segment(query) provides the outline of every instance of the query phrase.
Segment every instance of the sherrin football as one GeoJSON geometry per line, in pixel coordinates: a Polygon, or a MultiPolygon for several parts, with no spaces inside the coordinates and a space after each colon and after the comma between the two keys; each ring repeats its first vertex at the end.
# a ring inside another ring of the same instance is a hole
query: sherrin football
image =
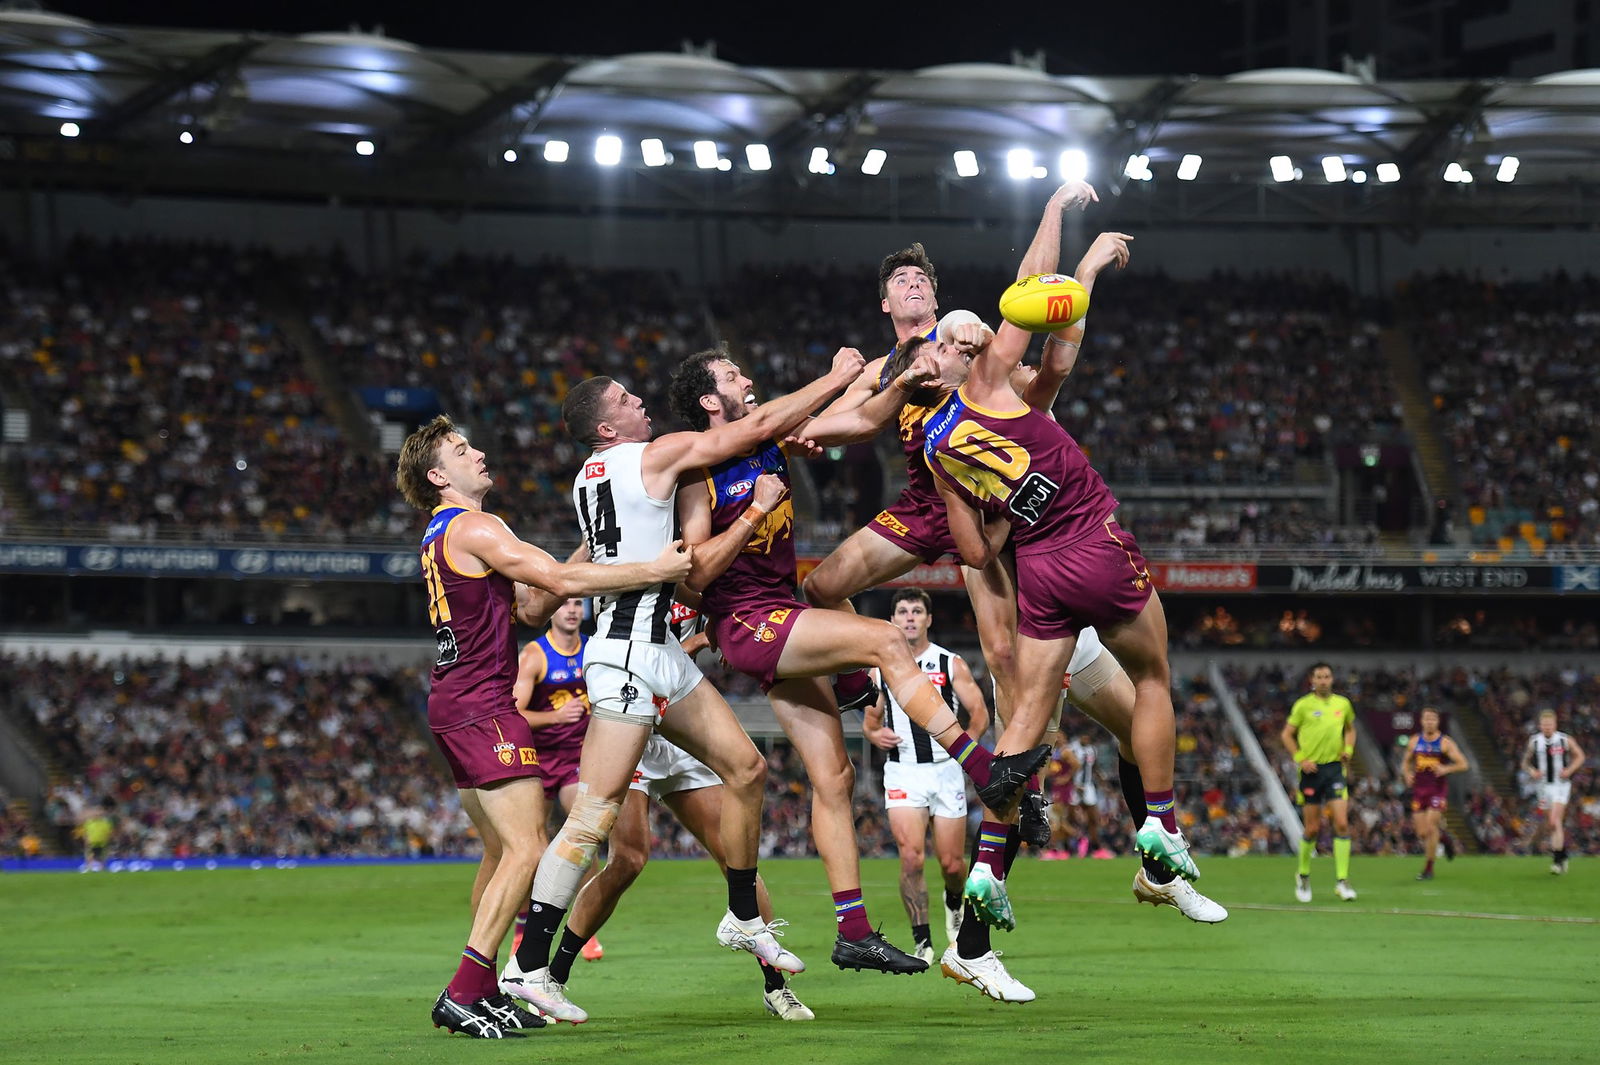
{"type": "Polygon", "coordinates": [[[1003,317],[1017,327],[1032,332],[1050,332],[1070,326],[1083,318],[1088,308],[1089,296],[1085,288],[1069,275],[1054,273],[1043,273],[1020,278],[1005,290],[999,301],[999,309],[1003,317]]]}

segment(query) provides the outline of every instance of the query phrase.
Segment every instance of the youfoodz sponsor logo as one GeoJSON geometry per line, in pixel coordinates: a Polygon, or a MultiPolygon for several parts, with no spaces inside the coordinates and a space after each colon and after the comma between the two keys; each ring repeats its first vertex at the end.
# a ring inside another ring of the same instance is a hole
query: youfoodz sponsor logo
{"type": "Polygon", "coordinates": [[[1256,566],[1251,563],[1167,563],[1150,565],[1151,574],[1160,589],[1182,591],[1246,591],[1255,589],[1257,581],[1256,566]]]}

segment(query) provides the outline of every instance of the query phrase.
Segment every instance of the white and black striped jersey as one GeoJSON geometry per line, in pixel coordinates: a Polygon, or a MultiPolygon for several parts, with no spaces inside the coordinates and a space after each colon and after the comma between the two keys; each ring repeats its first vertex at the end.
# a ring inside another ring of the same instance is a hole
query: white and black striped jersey
{"type": "Polygon", "coordinates": [[[1561,773],[1566,767],[1572,743],[1566,734],[1558,730],[1548,737],[1537,731],[1529,740],[1527,751],[1531,754],[1535,769],[1535,779],[1542,782],[1551,783],[1562,781],[1561,773]]]}
{"type": "MultiPolygon", "coordinates": [[[[909,719],[892,694],[886,691],[886,704],[883,724],[899,736],[899,744],[886,752],[888,761],[927,764],[946,762],[951,758],[944,748],[924,729],[909,719]]],[[[931,643],[914,660],[953,713],[959,713],[959,702],[955,694],[952,681],[955,662],[959,660],[959,656],[939,645],[931,643]]]]}
{"type": "Polygon", "coordinates": [[[1068,749],[1078,761],[1079,766],[1072,778],[1072,785],[1080,794],[1095,788],[1095,768],[1097,753],[1095,745],[1082,743],[1076,738],[1068,742],[1068,749]]]}
{"type": "MultiPolygon", "coordinates": [[[[645,442],[617,445],[591,455],[583,464],[573,486],[573,499],[583,536],[595,564],[617,564],[653,561],[678,534],[675,498],[657,499],[650,496],[642,480],[641,465],[645,442]]],[[[670,636],[668,616],[673,596],[673,584],[665,583],[641,590],[596,598],[596,637],[664,644],[670,636]]]]}

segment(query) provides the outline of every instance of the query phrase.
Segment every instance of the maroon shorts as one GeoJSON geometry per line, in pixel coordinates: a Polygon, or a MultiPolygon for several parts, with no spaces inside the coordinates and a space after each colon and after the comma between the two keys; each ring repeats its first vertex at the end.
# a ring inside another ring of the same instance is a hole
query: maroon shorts
{"type": "Polygon", "coordinates": [[[579,743],[540,750],[534,774],[542,781],[547,799],[554,799],[562,787],[577,784],[581,752],[581,739],[579,743]]]}
{"type": "Polygon", "coordinates": [[[775,684],[778,662],[796,619],[810,607],[792,599],[775,598],[767,602],[753,602],[745,604],[726,615],[711,617],[709,631],[710,638],[729,667],[760,681],[764,692],[775,684]]]}
{"type": "Polygon", "coordinates": [[[1444,810],[1447,804],[1447,788],[1443,780],[1429,785],[1419,782],[1414,783],[1412,794],[1411,808],[1414,813],[1429,809],[1444,810]]]}
{"type": "Polygon", "coordinates": [[[946,509],[942,499],[936,497],[930,501],[903,491],[891,506],[878,514],[866,527],[904,551],[915,556],[925,563],[934,563],[945,555],[958,553],[949,529],[946,509]]]}
{"type": "Polygon", "coordinates": [[[537,774],[538,762],[531,729],[520,713],[510,710],[502,714],[478,720],[448,731],[432,733],[450,767],[455,784],[460,789],[470,789],[509,779],[532,777],[537,774]]]}
{"type": "Polygon", "coordinates": [[[1084,628],[1093,627],[1102,633],[1139,615],[1154,589],[1146,563],[1132,535],[1121,529],[1113,519],[1106,519],[1103,529],[1062,550],[1017,556],[1018,634],[1040,640],[1055,640],[1075,635],[1084,628]]]}

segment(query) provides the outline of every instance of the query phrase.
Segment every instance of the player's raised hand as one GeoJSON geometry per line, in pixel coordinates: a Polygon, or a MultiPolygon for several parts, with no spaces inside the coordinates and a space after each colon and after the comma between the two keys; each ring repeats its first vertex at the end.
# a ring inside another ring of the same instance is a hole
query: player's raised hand
{"type": "Polygon", "coordinates": [[[975,354],[987,347],[994,338],[994,332],[983,322],[970,322],[955,326],[951,332],[950,343],[965,353],[975,354]]]}
{"type": "Polygon", "coordinates": [[[898,377],[897,385],[907,391],[912,391],[924,385],[936,383],[941,379],[940,367],[930,352],[917,355],[912,364],[898,377]]]}
{"type": "Polygon", "coordinates": [[[1084,181],[1066,183],[1060,186],[1051,197],[1051,202],[1062,211],[1085,208],[1091,202],[1099,202],[1099,197],[1091,185],[1084,181]]]}
{"type": "Polygon", "coordinates": [[[834,357],[831,373],[843,386],[854,382],[859,377],[865,366],[865,359],[856,348],[841,347],[834,357]]]}
{"type": "Polygon", "coordinates": [[[1115,232],[1104,232],[1099,234],[1080,262],[1079,275],[1096,275],[1108,266],[1114,265],[1119,269],[1124,268],[1130,260],[1131,254],[1128,244],[1134,239],[1131,235],[1115,232]]]}
{"type": "Polygon", "coordinates": [[[657,579],[663,582],[675,583],[687,577],[692,565],[692,545],[688,545],[681,539],[676,539],[667,545],[653,563],[658,575],[657,579]]]}
{"type": "Polygon", "coordinates": [[[770,514],[782,500],[788,489],[782,478],[775,474],[764,472],[755,481],[751,501],[753,505],[770,514]]]}
{"type": "Polygon", "coordinates": [[[824,447],[811,438],[805,436],[798,431],[784,438],[783,442],[792,453],[796,451],[808,458],[818,458],[826,451],[824,447]]]}

